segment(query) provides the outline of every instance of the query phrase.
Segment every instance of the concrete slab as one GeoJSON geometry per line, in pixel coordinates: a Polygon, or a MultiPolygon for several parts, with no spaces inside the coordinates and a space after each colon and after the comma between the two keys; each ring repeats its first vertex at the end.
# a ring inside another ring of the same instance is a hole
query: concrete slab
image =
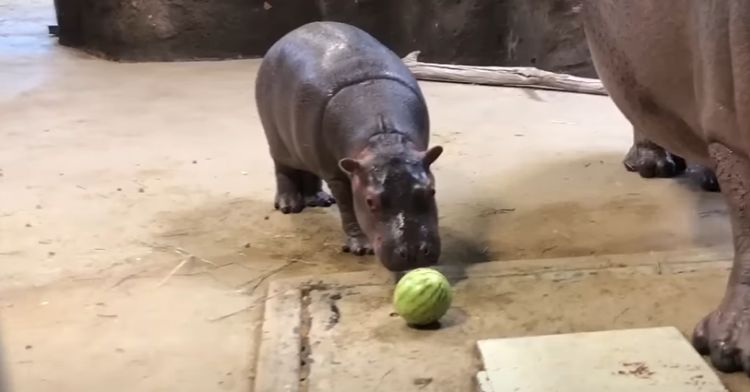
{"type": "MultiPolygon", "coordinates": [[[[267,296],[273,298],[294,288],[299,289],[300,309],[277,309],[266,313],[266,323],[279,324],[277,319],[301,320],[263,336],[258,368],[269,368],[267,363],[302,365],[298,372],[299,389],[307,392],[366,391],[467,391],[477,389],[476,374],[482,367],[476,352],[476,342],[483,339],[667,326],[675,325],[683,335],[688,335],[697,321],[717,304],[721,297],[729,266],[729,252],[713,249],[700,251],[482,263],[463,271],[457,268],[444,268],[445,273],[454,281],[455,295],[454,305],[437,330],[417,330],[409,328],[392,312],[391,301],[393,277],[379,272],[353,273],[274,281],[267,296]],[[301,330],[300,351],[295,354],[280,346],[278,336],[301,330]]],[[[744,375],[721,375],[732,391],[748,390],[750,383],[744,375]]],[[[574,361],[578,352],[559,353],[549,361],[574,361]]],[[[263,392],[287,391],[288,384],[263,384],[263,392]]],[[[664,336],[648,344],[655,348],[668,349],[670,336],[664,336]]],[[[690,360],[683,355],[676,363],[690,360]]]]}
{"type": "Polygon", "coordinates": [[[642,392],[727,392],[718,377],[677,329],[672,327],[661,327],[514,338],[481,340],[477,343],[488,383],[484,388],[488,391],[563,392],[595,391],[606,392],[628,392],[636,390],[642,392]]]}

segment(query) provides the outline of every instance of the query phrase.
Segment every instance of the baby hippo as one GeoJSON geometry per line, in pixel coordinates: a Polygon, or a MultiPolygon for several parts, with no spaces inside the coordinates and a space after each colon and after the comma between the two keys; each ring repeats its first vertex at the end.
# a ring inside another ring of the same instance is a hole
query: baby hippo
{"type": "Polygon", "coordinates": [[[440,146],[429,147],[429,117],[424,98],[414,77],[397,56],[364,31],[346,24],[331,22],[314,22],[300,27],[284,36],[269,49],[259,69],[256,84],[256,103],[275,166],[277,189],[274,207],[284,213],[297,213],[307,206],[325,207],[337,202],[346,239],[342,250],[360,255],[374,252],[387,269],[397,271],[436,264],[441,250],[435,194],[435,181],[429,166],[443,153],[440,146]],[[326,181],[335,199],[322,190],[322,180],[326,181]]]}

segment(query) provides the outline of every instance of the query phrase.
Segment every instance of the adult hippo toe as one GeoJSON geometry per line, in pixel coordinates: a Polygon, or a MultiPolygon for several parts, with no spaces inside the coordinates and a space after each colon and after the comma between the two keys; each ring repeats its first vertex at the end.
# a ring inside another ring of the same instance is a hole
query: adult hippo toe
{"type": "Polygon", "coordinates": [[[734,239],[735,257],[724,298],[715,310],[699,323],[693,334],[693,343],[701,353],[710,354],[714,366],[723,371],[750,370],[750,22],[750,0],[586,0],[582,12],[587,36],[598,73],[614,102],[643,137],[689,161],[699,163],[714,171],[729,207],[734,239]]]}
{"type": "Polygon", "coordinates": [[[343,228],[347,237],[343,249],[358,255],[374,252],[388,269],[397,271],[435,264],[439,257],[441,248],[435,199],[435,181],[429,167],[443,151],[438,145],[428,149],[429,120],[424,98],[414,77],[397,56],[364,31],[346,24],[331,22],[313,22],[288,33],[272,46],[264,58],[256,79],[256,102],[275,166],[277,189],[275,207],[285,213],[298,213],[306,206],[329,206],[334,200],[321,189],[321,179],[327,182],[339,207],[343,228]]]}

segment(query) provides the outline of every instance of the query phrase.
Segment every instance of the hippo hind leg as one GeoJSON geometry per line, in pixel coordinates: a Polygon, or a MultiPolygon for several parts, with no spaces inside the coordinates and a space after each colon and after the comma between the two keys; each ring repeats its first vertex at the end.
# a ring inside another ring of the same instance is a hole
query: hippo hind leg
{"type": "Polygon", "coordinates": [[[702,165],[695,165],[691,165],[691,166],[688,170],[688,175],[694,182],[698,183],[701,188],[705,191],[712,192],[720,192],[720,186],[714,171],[709,168],[702,165]]]}
{"type": "Polygon", "coordinates": [[[634,143],[624,159],[623,163],[627,170],[633,172],[638,172],[642,178],[669,178],[678,176],[687,170],[688,177],[700,186],[703,190],[711,192],[717,192],[720,190],[718,181],[714,173],[711,169],[701,165],[695,164],[691,164],[689,170],[685,160],[681,157],[668,151],[642,135],[638,131],[634,129],[634,143]]]}
{"type": "Polygon", "coordinates": [[[667,151],[663,148],[645,137],[638,131],[634,128],[634,141],[632,146],[625,158],[623,163],[627,170],[633,172],[638,172],[644,178],[668,178],[677,176],[683,173],[686,168],[686,163],[684,159],[667,151]]]}
{"type": "Polygon", "coordinates": [[[315,207],[327,207],[335,203],[335,199],[322,190],[322,182],[319,177],[309,172],[288,167],[282,164],[276,163],[275,170],[277,185],[277,193],[275,198],[274,207],[279,210],[284,214],[301,212],[306,206],[315,207]]]}
{"type": "Polygon", "coordinates": [[[282,165],[277,162],[275,165],[275,173],[277,185],[277,191],[274,203],[275,208],[285,214],[301,212],[305,206],[304,199],[302,193],[303,177],[301,171],[282,165]]]}
{"type": "Polygon", "coordinates": [[[322,189],[322,180],[316,175],[312,173],[304,171],[301,171],[302,181],[302,195],[306,206],[315,207],[328,207],[335,203],[335,199],[322,189]]]}

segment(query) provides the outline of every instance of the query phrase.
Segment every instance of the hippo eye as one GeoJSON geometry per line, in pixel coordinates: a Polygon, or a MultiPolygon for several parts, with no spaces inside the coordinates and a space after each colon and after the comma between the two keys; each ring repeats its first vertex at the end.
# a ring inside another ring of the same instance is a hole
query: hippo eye
{"type": "Polygon", "coordinates": [[[420,187],[415,187],[414,192],[414,194],[418,197],[423,198],[427,198],[434,197],[436,193],[435,189],[432,187],[426,187],[418,186],[420,187]]]}

